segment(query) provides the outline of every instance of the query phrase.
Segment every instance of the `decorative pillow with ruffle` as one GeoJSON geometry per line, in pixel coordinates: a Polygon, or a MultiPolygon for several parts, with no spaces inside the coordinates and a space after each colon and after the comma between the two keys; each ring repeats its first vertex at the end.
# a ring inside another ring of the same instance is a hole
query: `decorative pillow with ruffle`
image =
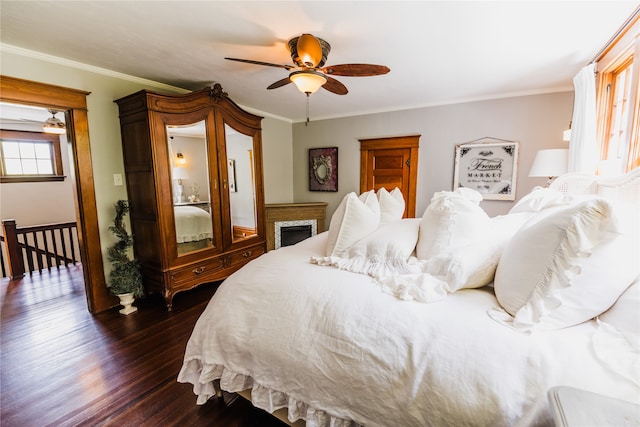
{"type": "Polygon", "coordinates": [[[416,270],[411,268],[408,262],[415,248],[418,237],[418,230],[421,219],[402,219],[383,224],[376,230],[352,245],[339,256],[312,257],[311,262],[320,265],[326,265],[361,274],[365,274],[375,277],[382,277],[409,273],[416,270]]]}
{"type": "Polygon", "coordinates": [[[419,238],[416,249],[416,256],[420,259],[428,259],[435,256],[441,256],[445,253],[453,253],[458,248],[479,240],[486,234],[490,226],[490,217],[480,208],[479,203],[482,198],[479,192],[471,189],[462,188],[452,192],[446,191],[435,193],[423,215],[420,227],[419,238]]]}
{"type": "Polygon", "coordinates": [[[545,208],[558,203],[562,203],[565,195],[556,189],[539,187],[535,187],[531,191],[516,202],[514,206],[510,209],[509,214],[526,212],[533,213],[541,211],[545,208]]]}
{"type": "Polygon", "coordinates": [[[552,330],[572,326],[594,318],[609,308],[638,275],[638,255],[637,233],[631,230],[635,221],[620,208],[616,214],[613,204],[602,199],[594,198],[571,206],[553,207],[544,209],[521,228],[505,247],[497,268],[494,283],[495,292],[499,303],[504,310],[494,310],[489,313],[493,318],[518,330],[527,331],[534,329],[552,330]]]}

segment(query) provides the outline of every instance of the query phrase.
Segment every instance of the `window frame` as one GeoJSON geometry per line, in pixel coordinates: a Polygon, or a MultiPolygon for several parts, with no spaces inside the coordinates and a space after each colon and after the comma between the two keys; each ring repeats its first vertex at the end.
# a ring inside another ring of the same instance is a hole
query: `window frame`
{"type": "Polygon", "coordinates": [[[12,130],[6,130],[2,129],[0,132],[0,141],[7,140],[21,142],[46,142],[50,143],[52,154],[54,173],[49,175],[5,175],[4,166],[4,159],[2,159],[2,164],[0,168],[0,183],[33,182],[44,182],[63,181],[66,177],[63,173],[63,166],[60,143],[60,136],[55,134],[49,134],[41,132],[36,132],[12,130]]]}
{"type": "Polygon", "coordinates": [[[597,141],[600,151],[600,162],[610,160],[610,136],[613,124],[613,120],[615,96],[614,90],[616,78],[622,70],[630,67],[629,75],[631,79],[629,83],[628,97],[626,103],[629,109],[626,120],[623,124],[624,130],[623,146],[626,146],[626,151],[623,159],[621,173],[629,172],[633,168],[640,166],[640,9],[638,9],[612,39],[595,60],[598,69],[596,84],[597,141]]]}

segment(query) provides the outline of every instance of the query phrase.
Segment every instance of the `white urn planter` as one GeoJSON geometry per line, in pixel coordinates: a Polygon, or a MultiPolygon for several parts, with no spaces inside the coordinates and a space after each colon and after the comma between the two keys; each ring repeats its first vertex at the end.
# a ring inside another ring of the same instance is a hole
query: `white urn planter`
{"type": "Polygon", "coordinates": [[[123,309],[119,310],[119,313],[126,315],[133,313],[137,311],[137,307],[133,306],[132,305],[135,300],[134,293],[127,293],[125,294],[119,294],[117,295],[120,300],[120,303],[123,307],[123,309]]]}

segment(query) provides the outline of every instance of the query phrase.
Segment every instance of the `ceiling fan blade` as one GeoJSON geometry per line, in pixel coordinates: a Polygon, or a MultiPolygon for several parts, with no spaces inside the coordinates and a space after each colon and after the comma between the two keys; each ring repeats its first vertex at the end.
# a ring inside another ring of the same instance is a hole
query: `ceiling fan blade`
{"type": "Polygon", "coordinates": [[[345,85],[340,82],[332,77],[326,76],[327,80],[327,81],[322,87],[328,91],[340,95],[344,95],[348,93],[348,90],[345,85]]]}
{"type": "Polygon", "coordinates": [[[296,68],[292,66],[288,65],[275,64],[259,61],[235,58],[225,57],[226,60],[241,62],[258,65],[268,66],[282,68],[289,70],[296,68]]]}
{"type": "Polygon", "coordinates": [[[39,124],[41,125],[45,122],[40,120],[35,120],[23,118],[0,118],[0,122],[1,121],[5,123],[22,124],[39,124]]]}
{"type": "Polygon", "coordinates": [[[373,76],[387,74],[390,70],[388,67],[380,65],[366,64],[338,64],[340,65],[335,65],[324,67],[321,71],[326,74],[338,76],[352,76],[356,77],[365,76],[373,76]]]}
{"type": "Polygon", "coordinates": [[[271,85],[266,88],[268,89],[273,89],[281,87],[287,84],[291,83],[291,81],[289,77],[285,77],[287,78],[284,78],[271,84],[271,85]]]}

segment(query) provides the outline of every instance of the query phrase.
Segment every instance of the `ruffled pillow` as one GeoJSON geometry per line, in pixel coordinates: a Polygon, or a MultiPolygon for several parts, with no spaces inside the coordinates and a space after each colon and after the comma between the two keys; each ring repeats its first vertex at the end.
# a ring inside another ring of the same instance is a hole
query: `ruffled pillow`
{"type": "Polygon", "coordinates": [[[327,242],[327,256],[340,256],[352,245],[359,240],[376,230],[380,222],[380,210],[377,198],[374,191],[369,191],[364,193],[359,196],[352,192],[346,195],[341,202],[332,216],[329,227],[327,242]]]}
{"type": "Polygon", "coordinates": [[[618,299],[613,306],[599,316],[599,320],[615,328],[628,342],[636,352],[640,352],[640,282],[637,278],[634,283],[626,289],[618,299]]]}
{"type": "Polygon", "coordinates": [[[445,251],[422,260],[411,259],[408,266],[414,273],[377,278],[377,283],[387,292],[401,299],[409,299],[424,302],[435,302],[443,299],[449,294],[464,288],[478,288],[489,284],[493,281],[496,269],[504,247],[521,226],[533,215],[525,212],[494,217],[489,219],[489,225],[483,237],[469,241],[456,247],[454,251],[445,251]]]}
{"type": "Polygon", "coordinates": [[[380,222],[385,223],[401,219],[403,218],[405,207],[405,201],[402,193],[398,187],[394,188],[390,193],[383,187],[377,191],[377,196],[380,207],[380,222]]]}
{"type": "Polygon", "coordinates": [[[485,261],[492,256],[493,251],[487,248],[487,243],[483,238],[488,231],[490,224],[489,216],[478,206],[483,196],[474,189],[460,188],[453,192],[447,191],[435,193],[420,222],[418,241],[416,247],[416,259],[410,264],[415,272],[409,274],[383,277],[377,278],[378,284],[387,292],[401,299],[411,299],[423,302],[434,302],[442,299],[449,293],[469,284],[475,287],[483,285],[487,277],[492,278],[495,267],[485,268],[485,261]]]}
{"type": "Polygon", "coordinates": [[[565,196],[564,194],[557,190],[550,188],[535,187],[532,191],[524,196],[510,209],[509,214],[526,212],[533,213],[538,212],[545,208],[558,203],[562,203],[565,196]]]}
{"type": "Polygon", "coordinates": [[[637,280],[628,288],[623,293],[612,307],[597,318],[597,326],[592,339],[594,352],[599,360],[612,371],[640,387],[640,282],[637,280]]]}
{"type": "Polygon", "coordinates": [[[592,199],[570,206],[544,209],[521,228],[506,246],[498,265],[494,282],[495,293],[499,303],[508,315],[495,311],[489,312],[494,319],[508,324],[518,330],[527,331],[533,329],[558,329],[582,323],[600,314],[612,305],[638,274],[638,255],[637,235],[633,232],[625,232],[631,225],[618,222],[624,215],[615,215],[612,204],[602,199],[592,199]]]}
{"type": "Polygon", "coordinates": [[[447,283],[447,291],[451,293],[464,288],[477,288],[490,284],[494,279],[497,266],[503,251],[509,241],[532,215],[527,213],[496,216],[489,219],[488,228],[475,239],[470,240],[468,244],[456,247],[453,251],[441,253],[427,259],[424,271],[439,278],[447,283]]]}
{"type": "Polygon", "coordinates": [[[420,259],[427,259],[434,256],[440,256],[444,253],[453,253],[458,248],[480,240],[485,235],[490,225],[490,220],[488,216],[479,206],[479,202],[482,198],[479,192],[471,189],[462,188],[452,192],[439,192],[435,193],[423,215],[420,227],[419,239],[416,248],[416,256],[420,259]]]}
{"type": "Polygon", "coordinates": [[[312,263],[331,266],[361,274],[366,274],[376,277],[381,277],[408,273],[412,271],[407,262],[414,251],[418,237],[420,219],[402,219],[382,224],[377,230],[355,243],[339,256],[315,257],[310,258],[312,263]]]}

